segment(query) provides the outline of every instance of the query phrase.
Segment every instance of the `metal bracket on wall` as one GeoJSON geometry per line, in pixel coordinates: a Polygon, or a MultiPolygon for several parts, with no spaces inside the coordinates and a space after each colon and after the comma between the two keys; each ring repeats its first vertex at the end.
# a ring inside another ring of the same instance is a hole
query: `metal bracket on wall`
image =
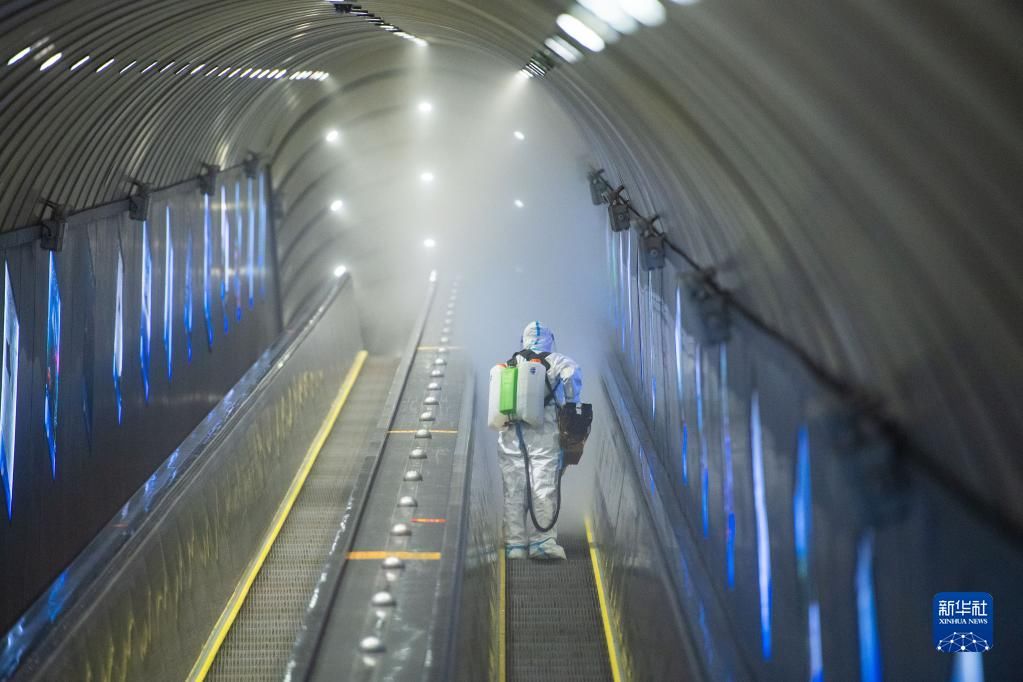
{"type": "Polygon", "coordinates": [[[731,323],[728,299],[726,293],[712,284],[714,273],[713,269],[702,271],[687,273],[680,276],[684,290],[688,295],[691,307],[697,310],[699,323],[696,330],[702,344],[714,345],[727,342],[730,338],[731,330],[731,323]]]}
{"type": "Polygon", "coordinates": [[[50,209],[50,217],[42,219],[39,239],[41,249],[57,252],[62,251],[64,235],[67,229],[67,219],[68,211],[65,205],[46,200],[43,204],[50,209]]]}
{"type": "Polygon", "coordinates": [[[844,406],[825,418],[834,438],[847,481],[863,503],[857,506],[861,516],[861,522],[872,527],[888,525],[905,518],[909,508],[910,478],[906,469],[904,459],[897,456],[897,448],[889,437],[878,429],[876,423],[864,414],[864,410],[851,406],[844,406]]]}
{"type": "Polygon", "coordinates": [[[132,184],[133,191],[129,194],[128,201],[128,212],[131,219],[137,221],[147,221],[149,216],[149,212],[151,200],[151,191],[149,185],[133,179],[132,184]]]}
{"type": "MultiPolygon", "coordinates": [[[[663,269],[665,262],[665,239],[664,235],[651,228],[645,231],[642,236],[642,243],[641,260],[643,268],[648,271],[663,269]]],[[[656,215],[652,221],[657,219],[656,215]]]]}
{"type": "Polygon", "coordinates": [[[217,176],[221,170],[220,165],[203,163],[201,172],[198,176],[199,185],[201,190],[204,195],[211,196],[215,193],[217,181],[217,176]]]}
{"type": "Polygon", "coordinates": [[[259,171],[261,158],[257,152],[249,151],[243,162],[243,167],[245,175],[248,179],[253,179],[257,177],[259,171]]]}
{"type": "Polygon", "coordinates": [[[592,170],[588,175],[588,180],[592,203],[596,206],[606,202],[604,195],[605,188],[608,184],[603,177],[604,169],[592,170]]]}
{"type": "Polygon", "coordinates": [[[616,198],[610,203],[608,208],[611,231],[616,232],[627,231],[631,226],[632,221],[628,204],[624,201],[616,198]]]}

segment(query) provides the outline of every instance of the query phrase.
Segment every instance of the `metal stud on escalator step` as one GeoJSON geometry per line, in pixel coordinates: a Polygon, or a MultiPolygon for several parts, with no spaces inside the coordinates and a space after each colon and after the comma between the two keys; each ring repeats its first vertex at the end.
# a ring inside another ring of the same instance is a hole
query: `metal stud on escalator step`
{"type": "Polygon", "coordinates": [[[440,390],[442,385],[438,382],[430,382],[427,387],[428,390],[433,391],[440,390]]]}
{"type": "Polygon", "coordinates": [[[432,434],[429,430],[425,428],[421,428],[416,431],[414,437],[417,439],[428,439],[432,438],[432,434]]]}
{"type": "Polygon", "coordinates": [[[440,366],[445,365],[447,364],[447,360],[443,357],[439,357],[434,360],[434,364],[440,366]]]}
{"type": "Polygon", "coordinates": [[[411,459],[425,459],[427,456],[426,450],[421,447],[416,447],[411,451],[410,456],[411,459]]]}
{"type": "Polygon", "coordinates": [[[382,562],[382,566],[384,569],[395,570],[403,569],[405,565],[403,560],[397,556],[387,556],[382,562]]]}
{"type": "Polygon", "coordinates": [[[359,647],[362,652],[369,653],[379,653],[384,651],[385,647],[381,639],[375,636],[368,636],[360,640],[359,647]]]}
{"type": "Polygon", "coordinates": [[[437,349],[437,353],[442,354],[447,353],[449,349],[445,346],[439,346],[437,349]]]}
{"type": "Polygon", "coordinates": [[[410,470],[404,473],[404,480],[410,482],[422,481],[423,477],[421,473],[417,470],[410,470]]]}
{"type": "Polygon", "coordinates": [[[424,399],[424,405],[439,405],[439,399],[434,396],[429,396],[424,399]]]}
{"type": "Polygon", "coordinates": [[[395,536],[409,536],[412,534],[411,529],[407,524],[403,523],[397,523],[392,526],[390,533],[395,536]]]}
{"type": "Polygon", "coordinates": [[[445,327],[441,329],[442,334],[450,334],[450,327],[445,327]]]}
{"type": "Polygon", "coordinates": [[[371,601],[372,605],[379,607],[394,606],[396,602],[392,594],[386,591],[379,591],[372,596],[371,601]]]}
{"type": "Polygon", "coordinates": [[[426,411],[420,414],[420,421],[434,421],[435,417],[433,411],[426,411]]]}
{"type": "Polygon", "coordinates": [[[416,507],[419,505],[415,497],[409,496],[402,496],[398,502],[398,507],[416,507]]]}
{"type": "Polygon", "coordinates": [[[435,369],[431,371],[431,377],[436,377],[434,378],[443,377],[444,375],[444,370],[440,369],[435,369]]]}
{"type": "Polygon", "coordinates": [[[442,336],[440,339],[440,343],[445,344],[449,343],[449,337],[447,336],[442,336]]]}

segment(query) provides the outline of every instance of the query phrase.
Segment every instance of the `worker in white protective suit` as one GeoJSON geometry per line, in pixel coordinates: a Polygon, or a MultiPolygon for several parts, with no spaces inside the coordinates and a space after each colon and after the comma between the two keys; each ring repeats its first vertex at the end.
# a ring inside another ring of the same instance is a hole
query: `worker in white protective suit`
{"type": "MultiPolygon", "coordinates": [[[[534,354],[539,354],[548,366],[547,377],[552,394],[545,405],[542,429],[521,423],[521,433],[528,451],[532,490],[532,503],[535,516],[541,527],[552,523],[558,502],[559,476],[564,465],[555,406],[580,401],[582,384],[580,367],[573,359],[554,351],[555,341],[553,332],[537,320],[526,325],[522,335],[521,346],[526,362],[534,354]]],[[[499,458],[504,490],[504,527],[507,559],[525,558],[562,560],[566,558],[565,551],[557,542],[556,525],[545,532],[537,529],[528,511],[526,496],[526,469],[516,427],[507,427],[498,433],[499,458]]]]}

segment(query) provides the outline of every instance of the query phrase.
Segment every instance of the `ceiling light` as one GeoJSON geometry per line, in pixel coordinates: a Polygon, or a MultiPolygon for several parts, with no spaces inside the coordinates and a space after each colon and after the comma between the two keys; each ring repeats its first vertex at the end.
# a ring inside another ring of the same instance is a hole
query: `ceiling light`
{"type": "Polygon", "coordinates": [[[340,278],[347,272],[347,268],[343,265],[337,265],[334,270],[333,273],[336,278],[340,278]]]}
{"type": "Polygon", "coordinates": [[[90,56],[86,55],[86,56],[82,58],[73,64],[70,68],[72,72],[90,60],[90,56]]]}
{"type": "Polygon", "coordinates": [[[336,143],[339,139],[339,131],[335,129],[331,129],[326,133],[325,138],[328,143],[336,143]]]}
{"type": "Polygon", "coordinates": [[[330,210],[333,212],[339,212],[343,207],[343,201],[340,199],[334,199],[330,205],[330,210]]]}
{"type": "Polygon", "coordinates": [[[423,246],[427,248],[434,248],[436,245],[436,240],[432,238],[426,238],[423,242],[423,246]]]}
{"type": "Polygon", "coordinates": [[[428,46],[429,43],[424,39],[416,37],[417,38],[413,38],[413,42],[418,46],[420,47],[424,47],[428,46]]]}
{"type": "Polygon", "coordinates": [[[584,8],[616,30],[622,33],[633,33],[638,27],[637,21],[623,7],[628,3],[624,0],[579,0],[579,4],[584,8]]]}
{"type": "Polygon", "coordinates": [[[521,208],[520,209],[524,207],[524,203],[519,199],[514,199],[514,204],[517,208],[521,208]]]}
{"type": "Polygon", "coordinates": [[[432,183],[435,178],[434,173],[427,171],[423,171],[420,176],[420,180],[424,183],[432,183]]]}
{"type": "Polygon", "coordinates": [[[665,21],[666,13],[662,4],[657,0],[619,0],[622,9],[632,17],[647,26],[656,26],[661,24],[665,21]]]}
{"type": "Polygon", "coordinates": [[[533,74],[529,71],[524,68],[517,72],[516,77],[520,80],[526,80],[532,78],[533,74]]]}
{"type": "Polygon", "coordinates": [[[561,14],[556,21],[557,25],[571,37],[584,47],[594,52],[598,52],[604,49],[605,43],[603,39],[592,29],[575,17],[568,14],[561,14]]]}
{"type": "Polygon", "coordinates": [[[157,65],[158,62],[154,62],[141,71],[141,73],[145,73],[157,65]]]}
{"type": "Polygon", "coordinates": [[[96,73],[102,72],[104,70],[112,64],[115,60],[116,59],[111,58],[99,67],[96,69],[96,73]]]}
{"type": "Polygon", "coordinates": [[[134,60],[125,67],[118,73],[123,74],[132,68],[137,62],[137,60],[134,60]]]}
{"type": "Polygon", "coordinates": [[[423,101],[418,104],[418,111],[423,114],[430,113],[433,109],[433,105],[428,101],[423,101]]]}
{"type": "Polygon", "coordinates": [[[10,66],[18,62],[30,53],[32,47],[26,47],[14,55],[8,60],[7,65],[10,66]]]}
{"type": "Polygon", "coordinates": [[[517,141],[524,141],[525,137],[524,133],[521,131],[517,130],[513,132],[513,135],[517,141]]]}
{"type": "Polygon", "coordinates": [[[552,51],[568,63],[574,63],[582,58],[582,53],[561,37],[552,37],[545,40],[545,45],[552,51]]]}
{"type": "Polygon", "coordinates": [[[168,70],[174,66],[175,63],[176,62],[172,61],[169,63],[159,71],[162,73],[168,70]]]}
{"type": "Polygon", "coordinates": [[[199,65],[191,70],[190,75],[194,75],[200,72],[205,67],[205,63],[199,65]]]}
{"type": "Polygon", "coordinates": [[[61,59],[63,53],[59,52],[50,57],[42,63],[39,69],[40,71],[44,71],[61,59]]]}

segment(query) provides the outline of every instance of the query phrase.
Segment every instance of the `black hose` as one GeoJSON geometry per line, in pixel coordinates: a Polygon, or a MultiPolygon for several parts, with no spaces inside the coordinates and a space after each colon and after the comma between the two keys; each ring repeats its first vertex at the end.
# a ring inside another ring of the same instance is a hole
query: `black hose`
{"type": "Polygon", "coordinates": [[[559,467],[556,485],[556,507],[550,524],[544,527],[540,524],[534,511],[533,502],[530,459],[522,432],[521,422],[516,421],[515,427],[523,457],[526,475],[526,504],[532,523],[538,532],[549,532],[556,524],[560,513],[561,501],[561,479],[565,468],[559,467]]]}

